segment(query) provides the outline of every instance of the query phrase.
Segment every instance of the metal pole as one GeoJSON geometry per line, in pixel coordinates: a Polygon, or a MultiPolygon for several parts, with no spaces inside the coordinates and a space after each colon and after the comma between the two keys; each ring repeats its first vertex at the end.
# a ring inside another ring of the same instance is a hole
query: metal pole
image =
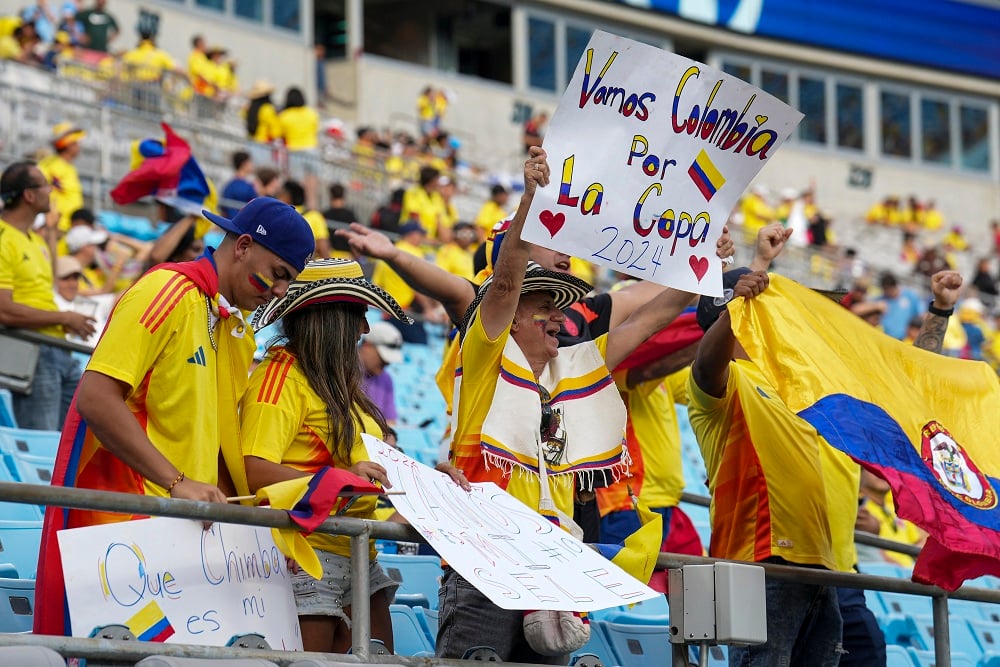
{"type": "Polygon", "coordinates": [[[948,609],[948,599],[947,595],[932,597],[933,613],[935,663],[936,667],[951,667],[949,614],[948,609]]]}
{"type": "Polygon", "coordinates": [[[351,535],[352,568],[351,572],[352,592],[352,637],[353,653],[363,662],[368,662],[371,636],[370,630],[371,618],[369,603],[370,594],[369,589],[369,538],[367,527],[360,535],[351,535]]]}

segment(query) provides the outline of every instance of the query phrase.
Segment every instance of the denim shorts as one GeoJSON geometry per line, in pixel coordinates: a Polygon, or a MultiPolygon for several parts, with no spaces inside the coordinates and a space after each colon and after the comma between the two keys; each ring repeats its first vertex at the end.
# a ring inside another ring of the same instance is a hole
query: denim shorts
{"type": "MultiPolygon", "coordinates": [[[[350,558],[319,550],[315,550],[322,566],[323,576],[319,581],[301,569],[292,575],[292,584],[297,613],[301,616],[335,616],[350,625],[350,621],[344,611],[344,607],[350,607],[352,602],[351,571],[351,563],[350,558]]],[[[369,584],[370,596],[381,590],[387,590],[391,599],[400,584],[386,575],[380,564],[373,560],[369,563],[369,584]]]]}

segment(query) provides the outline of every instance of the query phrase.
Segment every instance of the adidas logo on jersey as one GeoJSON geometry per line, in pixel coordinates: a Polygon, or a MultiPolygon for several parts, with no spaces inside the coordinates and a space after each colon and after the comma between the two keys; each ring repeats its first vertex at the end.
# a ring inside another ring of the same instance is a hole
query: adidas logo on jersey
{"type": "Polygon", "coordinates": [[[259,224],[256,230],[256,233],[262,236],[266,236],[267,235],[267,231],[263,226],[259,224]]]}
{"type": "Polygon", "coordinates": [[[205,353],[203,347],[200,345],[196,352],[190,357],[187,360],[188,363],[195,364],[202,366],[207,366],[205,353]]]}

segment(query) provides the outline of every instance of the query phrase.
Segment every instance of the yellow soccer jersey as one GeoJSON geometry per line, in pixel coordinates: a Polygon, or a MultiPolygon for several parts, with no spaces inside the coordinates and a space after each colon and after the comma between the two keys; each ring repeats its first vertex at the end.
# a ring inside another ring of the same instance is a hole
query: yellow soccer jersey
{"type": "MultiPolygon", "coordinates": [[[[252,374],[241,404],[241,428],[244,456],[253,456],[305,472],[314,473],[328,466],[346,469],[360,462],[370,460],[359,432],[352,447],[349,461],[335,460],[327,443],[331,439],[326,406],[312,389],[296,358],[281,347],[271,350],[268,356],[252,374]]],[[[350,557],[350,538],[316,532],[307,538],[314,548],[350,557]]],[[[344,516],[372,519],[377,501],[373,495],[357,500],[344,516]]],[[[364,414],[360,428],[380,439],[383,435],[374,419],[364,414]]]]}
{"type": "MultiPolygon", "coordinates": [[[[29,230],[27,234],[0,219],[0,290],[11,290],[14,303],[45,311],[58,311],[54,297],[54,287],[51,261],[47,244],[39,235],[29,230]]],[[[64,338],[63,328],[57,324],[37,329],[41,333],[59,338],[64,338]]]]}
{"type": "MultiPolygon", "coordinates": [[[[393,296],[402,308],[409,308],[415,297],[415,292],[389,265],[382,261],[378,261],[373,272],[372,282],[388,292],[393,296]]],[[[424,255],[421,248],[401,240],[396,243],[396,247],[402,251],[422,259],[424,255]]]]}
{"type": "Polygon", "coordinates": [[[37,166],[54,188],[50,198],[52,207],[58,210],[60,214],[59,229],[64,232],[70,228],[70,219],[73,213],[83,207],[84,203],[82,188],[77,169],[73,164],[57,155],[52,155],[42,159],[37,166]]]}
{"type": "MultiPolygon", "coordinates": [[[[220,447],[220,430],[234,425],[219,423],[217,377],[217,359],[208,330],[208,308],[205,296],[188,277],[169,270],[157,270],[147,274],[121,297],[87,367],[87,372],[97,372],[122,382],[130,387],[126,403],[154,446],[190,479],[217,485],[220,447]]],[[[145,492],[150,495],[168,496],[164,488],[145,480],[145,492]]],[[[253,338],[248,328],[242,343],[253,346],[253,338]]]]}

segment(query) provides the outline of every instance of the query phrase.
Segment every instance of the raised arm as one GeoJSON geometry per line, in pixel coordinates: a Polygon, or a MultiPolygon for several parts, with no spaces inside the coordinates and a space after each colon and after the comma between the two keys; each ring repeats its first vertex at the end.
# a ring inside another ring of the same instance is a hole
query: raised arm
{"type": "Polygon", "coordinates": [[[608,336],[606,363],[607,367],[613,369],[643,342],[656,332],[670,324],[696,297],[690,293],[667,287],[655,297],[638,308],[620,325],[610,330],[608,336]]]}
{"type": "Polygon", "coordinates": [[[530,245],[520,237],[537,185],[546,186],[549,181],[549,171],[545,151],[539,147],[532,147],[524,169],[525,189],[516,212],[509,227],[493,273],[492,284],[480,306],[480,318],[487,336],[494,339],[512,323],[517,307],[529,256],[530,245]]]}
{"type": "Polygon", "coordinates": [[[779,223],[772,223],[759,230],[755,247],[755,254],[750,266],[751,271],[768,271],[773,260],[780,254],[793,231],[791,228],[786,229],[779,223]]]}
{"type": "MultiPolygon", "coordinates": [[[[732,331],[728,308],[724,308],[715,323],[710,326],[701,341],[692,369],[692,376],[698,387],[708,395],[720,398],[725,395],[729,372],[729,363],[733,359],[736,340],[732,331]]],[[[733,289],[733,298],[740,296],[752,298],[764,290],[769,283],[768,275],[763,270],[742,275],[733,289]]]]}
{"type": "Polygon", "coordinates": [[[399,251],[385,234],[357,223],[351,223],[350,229],[342,228],[337,230],[336,234],[347,239],[353,252],[384,261],[414,290],[441,303],[452,322],[461,323],[466,310],[475,296],[475,288],[469,281],[448,272],[433,263],[405,252],[399,251]]]}
{"type": "Polygon", "coordinates": [[[914,342],[914,346],[937,353],[941,352],[949,318],[957,301],[960,289],[963,281],[961,276],[957,271],[945,270],[933,274],[931,281],[931,288],[933,296],[931,307],[925,317],[920,330],[914,342]]]}

